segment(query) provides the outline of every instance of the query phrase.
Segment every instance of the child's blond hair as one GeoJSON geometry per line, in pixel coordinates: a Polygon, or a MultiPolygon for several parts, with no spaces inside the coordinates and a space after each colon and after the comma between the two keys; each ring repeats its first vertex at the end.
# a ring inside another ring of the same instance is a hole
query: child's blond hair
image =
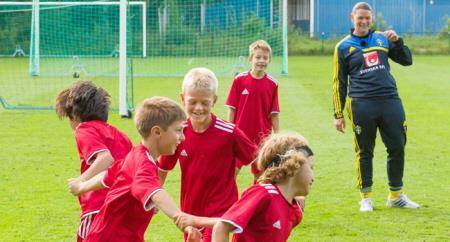
{"type": "Polygon", "coordinates": [[[269,56],[271,60],[272,54],[272,50],[270,45],[264,40],[258,40],[254,42],[249,46],[249,60],[253,57],[254,53],[257,49],[260,49],[269,53],[269,56]]]}
{"type": "Polygon", "coordinates": [[[296,172],[299,168],[307,163],[307,157],[314,155],[308,145],[307,140],[301,135],[294,133],[287,133],[283,134],[275,134],[270,136],[263,142],[256,161],[259,170],[264,171],[257,181],[260,183],[270,183],[274,184],[279,183],[295,175],[296,172]]]}
{"type": "Polygon", "coordinates": [[[216,76],[212,71],[207,68],[193,68],[185,75],[182,84],[182,93],[184,93],[189,89],[197,89],[197,88],[210,90],[215,95],[217,94],[218,84],[218,80],[216,76]]]}
{"type": "Polygon", "coordinates": [[[168,98],[164,97],[155,96],[155,97],[145,99],[139,106],[137,109],[134,120],[137,129],[142,138],[145,138],[149,136],[151,130],[154,126],[158,126],[165,130],[176,121],[185,120],[186,118],[185,112],[183,110],[178,104],[168,98]]]}

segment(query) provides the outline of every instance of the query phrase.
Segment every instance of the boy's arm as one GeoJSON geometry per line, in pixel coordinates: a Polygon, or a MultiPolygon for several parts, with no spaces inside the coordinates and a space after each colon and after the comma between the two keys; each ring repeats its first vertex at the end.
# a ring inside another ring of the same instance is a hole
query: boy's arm
{"type": "Polygon", "coordinates": [[[180,213],[182,214],[177,215],[175,219],[175,224],[179,227],[193,226],[197,228],[204,228],[202,227],[212,228],[216,223],[220,221],[220,219],[215,217],[206,217],[196,216],[185,213],[180,213]]]}
{"type": "Polygon", "coordinates": [[[273,130],[274,133],[278,133],[279,129],[279,113],[272,113],[270,117],[273,130]]]}
{"type": "Polygon", "coordinates": [[[102,171],[90,179],[86,181],[83,181],[77,178],[72,178],[68,180],[69,192],[70,192],[75,196],[79,196],[87,192],[94,191],[105,188],[104,183],[103,185],[102,181],[105,175],[106,171],[102,171]]]}
{"type": "Polygon", "coordinates": [[[234,230],[234,226],[228,223],[221,221],[220,221],[213,227],[212,236],[212,241],[215,242],[228,242],[229,240],[229,234],[234,230]]]}
{"type": "Polygon", "coordinates": [[[184,213],[178,208],[170,196],[165,190],[161,189],[154,194],[151,198],[152,202],[156,205],[156,207],[173,220],[179,229],[183,231],[187,226],[200,227],[213,227],[215,223],[220,220],[217,218],[213,218],[194,216],[184,213]]]}
{"type": "MultiPolygon", "coordinates": [[[[152,195],[151,199],[158,209],[160,210],[170,218],[174,220],[176,220],[177,216],[181,213],[181,211],[176,205],[170,196],[165,190],[161,189],[154,194],[152,195]]],[[[183,232],[185,227],[181,228],[183,232]]]]}
{"type": "Polygon", "coordinates": [[[228,112],[228,120],[229,122],[234,123],[235,119],[235,109],[231,107],[229,107],[228,112]]]}
{"type": "Polygon", "coordinates": [[[114,161],[114,159],[109,151],[102,151],[98,153],[97,153],[95,159],[87,170],[77,178],[81,180],[82,181],[86,181],[88,180],[102,171],[106,170],[114,161]]]}

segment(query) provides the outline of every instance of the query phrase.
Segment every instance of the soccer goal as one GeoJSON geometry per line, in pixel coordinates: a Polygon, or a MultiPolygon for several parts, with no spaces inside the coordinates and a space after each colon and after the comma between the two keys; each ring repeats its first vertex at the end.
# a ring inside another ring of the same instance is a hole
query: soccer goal
{"type": "Polygon", "coordinates": [[[126,101],[132,99],[131,83],[132,79],[129,58],[134,57],[145,58],[147,50],[146,1],[123,1],[119,2],[93,1],[78,2],[74,1],[48,2],[34,1],[30,2],[0,2],[0,20],[4,21],[5,25],[0,26],[0,39],[4,39],[5,46],[0,47],[0,61],[2,65],[11,67],[1,71],[0,82],[0,94],[3,106],[8,108],[29,109],[44,109],[51,108],[56,93],[76,80],[81,79],[93,81],[107,89],[112,94],[112,106],[117,109],[124,102],[132,108],[132,102],[126,101]],[[121,18],[124,14],[124,32],[122,36],[125,41],[121,41],[121,18]],[[124,67],[124,81],[119,82],[120,66],[124,67]],[[125,3],[123,15],[121,11],[121,2],[125,3]],[[121,44],[125,44],[125,50],[120,48],[121,44]],[[125,53],[123,62],[120,53],[125,53]],[[2,35],[3,29],[10,31],[2,35]],[[126,91],[121,94],[121,89],[126,91]]]}
{"type": "Polygon", "coordinates": [[[248,46],[255,40],[264,39],[272,46],[273,56],[268,72],[274,75],[288,73],[287,52],[287,0],[182,0],[134,1],[121,0],[113,1],[45,1],[36,0],[27,2],[0,2],[0,66],[5,67],[0,69],[0,100],[7,108],[51,108],[54,97],[58,91],[79,79],[88,79],[106,88],[112,95],[113,108],[133,107],[132,94],[133,76],[145,81],[160,81],[165,80],[151,77],[183,76],[189,69],[196,67],[208,67],[218,75],[230,77],[235,74],[249,69],[248,56],[248,46]]]}

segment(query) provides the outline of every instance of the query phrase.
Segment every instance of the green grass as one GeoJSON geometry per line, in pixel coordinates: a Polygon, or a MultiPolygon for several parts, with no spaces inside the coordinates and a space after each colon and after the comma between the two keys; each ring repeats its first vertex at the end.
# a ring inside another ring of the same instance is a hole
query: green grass
{"type": "MultiPolygon", "coordinates": [[[[450,185],[447,178],[450,170],[448,142],[450,135],[449,121],[450,60],[449,56],[417,56],[412,67],[401,67],[392,63],[393,73],[396,78],[406,111],[408,123],[408,143],[406,148],[405,189],[408,196],[423,206],[418,210],[387,209],[384,205],[387,194],[387,188],[385,148],[378,138],[374,161],[374,195],[376,210],[369,214],[361,214],[358,210],[359,197],[356,182],[352,135],[350,129],[343,135],[335,131],[332,124],[331,83],[331,57],[300,57],[290,58],[290,75],[280,77],[281,126],[283,130],[293,130],[301,133],[308,138],[316,154],[315,182],[307,202],[307,206],[302,223],[292,231],[290,241],[448,241],[450,237],[450,185]]],[[[59,121],[53,111],[13,111],[0,109],[0,232],[2,241],[73,241],[78,222],[79,209],[77,200],[67,192],[66,179],[79,175],[79,163],[73,135],[66,120],[59,121]]],[[[180,87],[180,78],[135,78],[135,100],[139,101],[148,96],[161,95],[177,99],[180,87]]],[[[182,235],[161,212],[154,217],[146,233],[146,241],[181,241],[182,235]]],[[[129,135],[135,143],[139,141],[131,120],[120,119],[116,113],[111,113],[110,122],[129,135]]],[[[224,118],[226,110],[223,105],[231,80],[230,78],[220,78],[219,99],[214,111],[224,118]]],[[[179,190],[179,169],[169,174],[166,188],[177,201],[179,190]]],[[[247,169],[239,175],[240,192],[252,182],[247,169]]]]}
{"type": "MultiPolygon", "coordinates": [[[[119,71],[118,64],[118,58],[104,57],[80,57],[77,61],[71,57],[49,58],[41,58],[40,63],[40,76],[30,76],[28,65],[29,60],[26,56],[22,58],[0,58],[0,96],[5,103],[13,108],[30,109],[50,109],[58,92],[75,81],[73,74],[76,71],[80,73],[80,79],[90,80],[106,89],[112,96],[112,107],[117,110],[119,97],[118,93],[119,83],[117,76],[119,71]]],[[[190,69],[194,67],[207,66],[212,70],[222,70],[217,75],[230,77],[249,68],[247,57],[213,57],[209,58],[199,57],[194,58],[188,57],[157,57],[153,56],[146,58],[135,58],[131,60],[133,73],[136,85],[140,85],[140,81],[145,84],[145,88],[150,87],[148,82],[159,82],[168,80],[160,76],[167,76],[178,77],[174,81],[178,80],[190,69]],[[151,76],[158,76],[161,78],[148,78],[151,76]]],[[[274,56],[269,72],[281,73],[282,57],[274,56]]]]}

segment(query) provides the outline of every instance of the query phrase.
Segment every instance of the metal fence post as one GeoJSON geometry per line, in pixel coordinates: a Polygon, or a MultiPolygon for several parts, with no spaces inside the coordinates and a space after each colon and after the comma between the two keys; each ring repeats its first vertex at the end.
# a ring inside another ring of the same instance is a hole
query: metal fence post
{"type": "Polygon", "coordinates": [[[325,32],[321,32],[321,53],[323,56],[324,52],[324,44],[325,32]]]}

